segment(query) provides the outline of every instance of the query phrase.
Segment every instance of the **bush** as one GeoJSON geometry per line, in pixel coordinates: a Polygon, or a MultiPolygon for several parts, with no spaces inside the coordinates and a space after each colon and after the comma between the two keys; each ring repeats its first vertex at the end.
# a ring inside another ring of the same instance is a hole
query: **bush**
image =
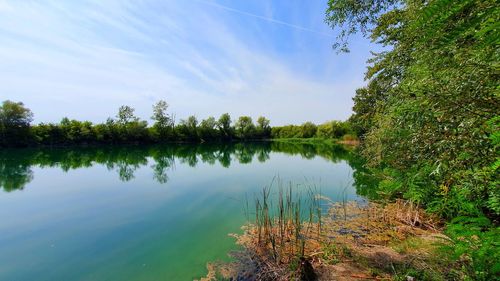
{"type": "Polygon", "coordinates": [[[499,239],[500,235],[500,228],[493,225],[488,218],[483,216],[479,217],[458,217],[452,220],[448,226],[446,232],[452,238],[452,245],[447,245],[442,247],[442,251],[458,265],[458,269],[451,271],[456,275],[460,275],[462,280],[496,280],[500,274],[500,243],[499,239]]]}

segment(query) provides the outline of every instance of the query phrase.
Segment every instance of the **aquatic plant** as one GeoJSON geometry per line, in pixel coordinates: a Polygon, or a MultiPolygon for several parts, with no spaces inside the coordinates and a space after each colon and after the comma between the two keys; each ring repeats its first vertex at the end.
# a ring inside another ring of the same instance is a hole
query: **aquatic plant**
{"type": "MultiPolygon", "coordinates": [[[[254,210],[253,217],[245,229],[245,235],[238,236],[239,241],[254,258],[254,267],[260,268],[258,272],[259,280],[289,280],[290,278],[315,274],[310,263],[312,255],[318,248],[321,234],[321,218],[322,214],[321,197],[317,186],[294,186],[290,182],[286,187],[280,179],[274,181],[268,186],[264,187],[254,200],[254,210]]],[[[250,217],[247,206],[247,217],[250,217]]]]}

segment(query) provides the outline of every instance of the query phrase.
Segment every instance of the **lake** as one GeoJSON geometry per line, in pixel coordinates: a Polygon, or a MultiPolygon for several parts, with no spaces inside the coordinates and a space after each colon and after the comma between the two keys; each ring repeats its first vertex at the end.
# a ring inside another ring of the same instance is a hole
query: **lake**
{"type": "Polygon", "coordinates": [[[20,149],[0,149],[0,280],[192,280],[206,275],[206,262],[228,260],[228,252],[237,248],[229,234],[241,232],[240,228],[246,221],[244,206],[265,186],[277,181],[294,185],[298,191],[312,186],[333,200],[359,200],[368,186],[352,153],[339,146],[265,142],[257,143],[183,145],[100,147],[94,148],[20,149]]]}

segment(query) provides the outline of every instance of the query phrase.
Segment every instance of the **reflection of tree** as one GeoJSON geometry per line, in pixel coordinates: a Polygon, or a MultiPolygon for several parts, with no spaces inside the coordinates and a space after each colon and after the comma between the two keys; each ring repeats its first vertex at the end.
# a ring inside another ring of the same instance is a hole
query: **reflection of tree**
{"type": "Polygon", "coordinates": [[[282,142],[281,142],[271,142],[272,151],[278,152],[282,152],[287,154],[296,155],[300,155],[307,159],[311,159],[315,157],[319,156],[328,160],[335,163],[348,158],[350,153],[343,146],[334,144],[322,143],[315,144],[309,143],[282,142]]]}
{"type": "Polygon", "coordinates": [[[151,159],[150,167],[153,171],[153,178],[160,183],[167,183],[169,179],[168,173],[174,166],[176,159],[181,163],[185,163],[191,167],[196,167],[199,162],[210,165],[215,165],[219,164],[224,167],[230,167],[232,160],[236,159],[243,164],[251,163],[255,156],[259,162],[264,162],[270,159],[270,152],[276,152],[300,156],[310,159],[318,156],[329,160],[335,163],[345,159],[354,170],[354,178],[360,194],[365,195],[369,194],[373,190],[370,183],[374,181],[369,174],[363,167],[362,162],[352,153],[339,146],[324,144],[309,144],[274,142],[259,142],[257,143],[233,143],[219,144],[215,143],[193,144],[175,144],[151,146],[112,146],[76,148],[4,150],[0,152],[0,187],[7,191],[21,189],[34,178],[31,166],[50,167],[58,167],[65,171],[86,167],[90,167],[97,164],[106,166],[110,171],[116,171],[121,181],[131,181],[134,177],[134,172],[140,168],[148,165],[148,159],[151,159]]]}
{"type": "Polygon", "coordinates": [[[211,165],[214,165],[217,159],[216,160],[216,155],[214,152],[208,151],[204,151],[200,153],[201,159],[203,163],[207,163],[211,165]]]}
{"type": "Polygon", "coordinates": [[[231,161],[231,154],[228,152],[226,151],[218,155],[218,158],[219,162],[223,167],[228,168],[230,167],[231,161]]]}
{"type": "Polygon", "coordinates": [[[240,149],[242,150],[237,150],[234,152],[235,156],[236,159],[242,164],[247,164],[251,163],[253,158],[253,154],[249,150],[245,149],[240,149]]]}
{"type": "Polygon", "coordinates": [[[367,197],[371,199],[374,199],[379,197],[376,186],[378,185],[379,179],[368,170],[364,165],[365,161],[356,153],[351,153],[349,158],[345,158],[353,170],[353,178],[355,183],[356,189],[357,194],[367,197]]]}
{"type": "Polygon", "coordinates": [[[108,158],[106,165],[110,170],[117,168],[120,180],[125,181],[130,181],[135,177],[134,172],[142,166],[147,165],[147,154],[144,153],[144,151],[136,149],[127,149],[129,150],[121,149],[112,150],[111,158],[108,158]],[[111,161],[108,159],[112,159],[111,161]]]}
{"type": "Polygon", "coordinates": [[[33,178],[33,173],[30,166],[28,162],[23,160],[25,159],[17,157],[13,154],[1,152],[0,155],[0,188],[2,188],[8,192],[19,189],[23,189],[25,185],[29,183],[33,178]]]}
{"type": "Polygon", "coordinates": [[[270,158],[268,156],[271,149],[270,143],[266,142],[261,143],[240,143],[236,144],[234,148],[233,153],[238,161],[242,164],[247,164],[251,163],[255,155],[257,154],[258,160],[263,162],[270,158]]]}
{"type": "Polygon", "coordinates": [[[134,171],[139,167],[134,165],[133,165],[122,162],[118,163],[117,164],[120,181],[129,181],[135,177],[134,175],[134,171]]]}
{"type": "Polygon", "coordinates": [[[85,167],[91,167],[93,164],[93,159],[92,155],[81,153],[78,152],[78,150],[72,150],[67,152],[65,157],[65,161],[60,162],[60,166],[62,170],[66,172],[72,169],[75,169],[85,167]]]}
{"type": "Polygon", "coordinates": [[[153,169],[154,175],[154,179],[163,184],[168,182],[169,178],[167,174],[167,170],[169,170],[174,166],[175,162],[173,155],[165,155],[157,156],[159,155],[155,156],[157,157],[153,156],[153,158],[155,162],[151,167],[153,169]]]}
{"type": "Polygon", "coordinates": [[[260,163],[264,163],[266,161],[270,159],[269,151],[263,150],[262,150],[258,152],[257,158],[260,163]]]}
{"type": "Polygon", "coordinates": [[[191,167],[196,167],[197,163],[198,163],[198,159],[196,155],[197,154],[190,154],[192,155],[185,156],[181,158],[180,159],[180,163],[189,165],[191,167]]]}

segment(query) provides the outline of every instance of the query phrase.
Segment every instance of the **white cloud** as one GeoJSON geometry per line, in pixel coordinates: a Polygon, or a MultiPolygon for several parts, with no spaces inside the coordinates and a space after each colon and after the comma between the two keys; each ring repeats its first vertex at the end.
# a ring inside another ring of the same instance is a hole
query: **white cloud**
{"type": "Polygon", "coordinates": [[[145,119],[149,117],[152,102],[165,98],[180,119],[194,113],[200,118],[229,112],[234,118],[240,115],[267,116],[274,124],[299,123],[310,120],[316,122],[346,118],[349,114],[353,89],[363,83],[359,76],[340,83],[312,77],[269,53],[252,48],[245,38],[233,31],[220,16],[195,3],[178,2],[163,4],[147,2],[137,6],[130,2],[97,1],[76,6],[53,2],[38,4],[23,2],[0,2],[0,100],[9,99],[22,101],[35,112],[36,121],[57,121],[64,116],[95,121],[103,121],[114,114],[119,105],[128,104],[136,108],[138,115],[145,119]]]}

